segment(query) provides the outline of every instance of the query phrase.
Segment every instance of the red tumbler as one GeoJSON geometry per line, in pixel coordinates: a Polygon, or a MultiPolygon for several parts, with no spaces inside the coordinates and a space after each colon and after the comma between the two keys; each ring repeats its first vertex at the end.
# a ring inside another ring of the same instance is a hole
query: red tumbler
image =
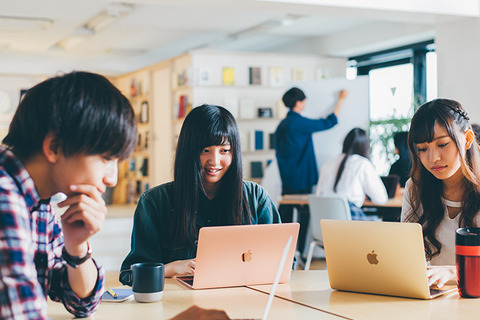
{"type": "Polygon", "coordinates": [[[457,284],[460,296],[471,298],[476,298],[480,297],[480,228],[460,228],[456,230],[456,258],[457,280],[457,284]]]}

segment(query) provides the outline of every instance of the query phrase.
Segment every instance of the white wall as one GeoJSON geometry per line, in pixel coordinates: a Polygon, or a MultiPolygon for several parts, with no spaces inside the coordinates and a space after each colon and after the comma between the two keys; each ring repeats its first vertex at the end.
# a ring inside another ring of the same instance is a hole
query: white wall
{"type": "Polygon", "coordinates": [[[480,54],[480,19],[470,19],[442,25],[437,27],[435,41],[437,48],[438,80],[438,96],[457,100],[464,106],[468,113],[472,122],[480,123],[480,98],[479,91],[480,83],[479,79],[480,75],[480,66],[479,62],[480,54]]]}

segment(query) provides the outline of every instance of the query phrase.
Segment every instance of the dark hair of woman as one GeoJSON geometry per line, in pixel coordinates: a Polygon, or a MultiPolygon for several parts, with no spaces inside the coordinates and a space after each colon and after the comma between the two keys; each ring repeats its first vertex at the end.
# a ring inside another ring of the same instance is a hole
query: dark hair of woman
{"type": "Polygon", "coordinates": [[[198,200],[201,192],[204,192],[202,181],[202,167],[200,161],[200,154],[204,148],[211,146],[230,144],[232,153],[232,162],[228,170],[220,182],[221,186],[215,198],[220,197],[224,204],[223,212],[228,225],[242,225],[251,223],[250,214],[243,190],[243,183],[241,151],[238,126],[232,114],[223,107],[210,105],[203,105],[193,109],[185,119],[179,137],[177,145],[174,167],[173,198],[173,227],[170,231],[172,241],[187,245],[194,246],[198,235],[196,223],[196,215],[198,207],[198,200]]]}
{"type": "Polygon", "coordinates": [[[408,180],[411,169],[412,161],[411,155],[408,146],[408,132],[396,132],[393,138],[395,147],[398,151],[399,159],[392,165],[390,174],[394,170],[395,174],[399,175],[400,179],[400,183],[403,188],[407,180],[408,180]]]}
{"type": "Polygon", "coordinates": [[[443,182],[428,171],[421,163],[416,145],[420,143],[429,143],[433,141],[435,134],[435,125],[437,124],[445,128],[461,155],[465,152],[465,157],[460,156],[461,168],[464,177],[465,189],[462,200],[463,204],[459,221],[459,226],[474,227],[474,217],[480,209],[480,190],[479,186],[480,178],[480,156],[478,144],[474,141],[470,149],[465,150],[465,146],[460,144],[459,135],[471,128],[466,114],[461,104],[453,100],[445,99],[436,99],[422,105],[415,114],[411,122],[411,126],[408,138],[408,145],[412,155],[412,169],[411,173],[412,185],[409,192],[410,199],[412,199],[412,211],[405,221],[419,222],[423,227],[423,233],[425,240],[426,259],[430,259],[441,253],[441,245],[436,236],[436,231],[444,216],[445,208],[441,198],[443,193],[443,182]],[[421,206],[424,213],[419,217],[418,213],[421,206]]]}
{"type": "Polygon", "coordinates": [[[346,162],[351,155],[356,154],[364,157],[369,159],[370,155],[370,144],[369,139],[364,129],[358,128],[353,128],[347,135],[344,140],[342,153],[345,155],[340,165],[337,173],[335,182],[334,187],[334,191],[336,192],[337,185],[341,177],[345,167],[346,162]]]}

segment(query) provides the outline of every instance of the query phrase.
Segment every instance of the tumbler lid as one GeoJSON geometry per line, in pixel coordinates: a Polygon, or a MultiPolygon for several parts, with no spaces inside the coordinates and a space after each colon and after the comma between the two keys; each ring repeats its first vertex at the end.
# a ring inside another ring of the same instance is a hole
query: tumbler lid
{"type": "Polygon", "coordinates": [[[480,228],[458,228],[456,231],[456,245],[465,246],[480,246],[480,228]]]}

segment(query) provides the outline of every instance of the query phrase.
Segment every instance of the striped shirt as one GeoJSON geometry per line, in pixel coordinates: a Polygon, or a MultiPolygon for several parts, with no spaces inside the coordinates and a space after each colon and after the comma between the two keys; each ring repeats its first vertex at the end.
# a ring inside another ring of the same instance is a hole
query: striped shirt
{"type": "Polygon", "coordinates": [[[41,200],[36,190],[34,182],[25,168],[16,156],[7,149],[0,147],[0,319],[47,319],[47,294],[54,301],[62,302],[68,311],[78,317],[84,317],[93,313],[99,305],[104,288],[104,269],[97,265],[98,273],[98,279],[91,296],[82,299],[77,296],[69,286],[66,262],[62,259],[63,237],[62,231],[48,200],[41,200]]]}

